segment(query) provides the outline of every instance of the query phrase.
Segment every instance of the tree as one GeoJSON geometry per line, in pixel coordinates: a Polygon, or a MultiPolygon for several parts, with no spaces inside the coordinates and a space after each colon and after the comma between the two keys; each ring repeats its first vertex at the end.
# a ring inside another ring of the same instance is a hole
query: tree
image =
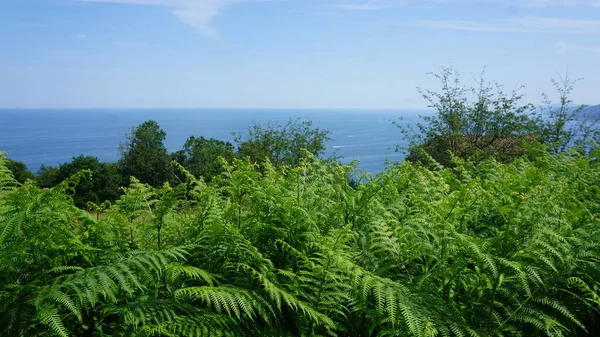
{"type": "Polygon", "coordinates": [[[118,163],[119,170],[126,181],[133,175],[143,183],[147,183],[155,187],[158,187],[168,180],[171,175],[171,170],[169,164],[170,158],[164,145],[166,134],[155,121],[149,120],[136,127],[132,128],[126,136],[126,142],[120,144],[120,149],[121,157],[118,163]]]}
{"type": "Polygon", "coordinates": [[[119,172],[117,163],[109,162],[100,163],[99,171],[93,173],[92,179],[94,179],[95,188],[97,192],[99,202],[108,201],[114,201],[118,199],[121,193],[120,189],[124,182],[119,172]]]}
{"type": "Polygon", "coordinates": [[[92,173],[91,178],[82,180],[76,188],[73,197],[75,205],[81,208],[86,208],[87,202],[92,202],[98,204],[104,201],[115,201],[119,196],[119,190],[122,181],[114,163],[100,163],[96,157],[81,155],[73,158],[71,162],[64,163],[59,166],[59,182],[68,178],[83,170],[90,170],[92,173]]]}
{"type": "Polygon", "coordinates": [[[26,165],[21,162],[9,159],[5,163],[6,167],[11,171],[16,181],[20,183],[23,183],[28,180],[35,180],[35,176],[32,172],[28,170],[26,165]]]}
{"type": "Polygon", "coordinates": [[[261,162],[268,158],[274,166],[285,165],[298,166],[302,157],[302,148],[318,157],[324,154],[326,147],[325,143],[331,139],[329,137],[330,131],[321,129],[317,127],[313,127],[312,121],[302,121],[298,118],[296,119],[291,119],[284,125],[277,123],[268,122],[264,127],[254,122],[248,129],[248,136],[245,140],[240,133],[235,134],[235,141],[238,145],[238,154],[243,157],[247,157],[254,162],[261,162]]]}
{"type": "Polygon", "coordinates": [[[577,106],[569,97],[574,89],[575,84],[582,79],[578,79],[572,80],[567,73],[563,76],[559,74],[557,79],[550,79],[558,95],[558,104],[554,104],[547,94],[542,94],[543,102],[539,112],[540,134],[541,141],[548,146],[553,153],[557,153],[562,152],[573,146],[578,146],[583,147],[588,146],[590,141],[600,142],[600,128],[598,128],[600,121],[598,116],[594,117],[591,110],[587,112],[584,105],[577,106]]]}
{"type": "Polygon", "coordinates": [[[94,173],[98,173],[100,170],[100,164],[97,157],[80,155],[80,156],[72,158],[72,161],[60,164],[58,169],[59,171],[57,184],[83,170],[88,170],[92,172],[92,177],[86,179],[82,179],[75,188],[75,192],[73,195],[73,201],[76,206],[82,208],[86,208],[87,202],[99,203],[100,199],[98,193],[97,188],[95,183],[100,180],[93,177],[94,173]]]}
{"type": "Polygon", "coordinates": [[[60,170],[56,167],[41,165],[41,166],[36,175],[36,181],[38,186],[42,188],[48,188],[52,187],[56,185],[61,181],[60,174],[60,170]]]}
{"type": "Polygon", "coordinates": [[[441,91],[417,88],[428,103],[428,107],[436,110],[433,116],[421,116],[421,121],[416,124],[418,134],[412,134],[400,124],[396,123],[411,140],[408,159],[415,161],[424,160],[424,156],[429,156],[443,165],[451,165],[450,153],[458,157],[479,160],[493,156],[500,160],[509,161],[524,153],[522,142],[533,142],[536,129],[535,121],[531,116],[533,105],[521,103],[523,96],[520,92],[521,86],[507,93],[500,84],[493,82],[486,82],[482,73],[475,86],[469,87],[462,86],[458,72],[451,67],[442,67],[435,73],[429,73],[441,82],[441,91]]]}
{"type": "Polygon", "coordinates": [[[190,136],[185,143],[182,150],[172,154],[172,158],[181,164],[191,173],[197,177],[202,177],[208,181],[223,171],[223,168],[218,159],[220,156],[230,162],[235,156],[234,146],[231,143],[212,138],[208,139],[201,137],[190,136]]]}
{"type": "Polygon", "coordinates": [[[73,158],[70,162],[60,164],[58,168],[43,166],[38,174],[38,184],[40,187],[49,188],[53,187],[84,170],[90,170],[91,176],[80,180],[78,185],[74,189],[72,196],[75,206],[82,208],[87,208],[87,203],[92,202],[98,204],[105,201],[115,201],[120,195],[119,189],[122,184],[122,180],[115,163],[101,163],[96,157],[81,155],[73,158]]]}

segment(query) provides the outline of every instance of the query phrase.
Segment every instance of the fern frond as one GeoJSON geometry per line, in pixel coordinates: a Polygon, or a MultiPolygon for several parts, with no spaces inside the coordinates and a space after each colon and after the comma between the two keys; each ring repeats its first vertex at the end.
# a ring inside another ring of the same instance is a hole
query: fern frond
{"type": "Polygon", "coordinates": [[[242,315],[246,318],[254,320],[257,315],[261,315],[264,320],[269,322],[270,318],[264,316],[268,309],[262,301],[250,292],[242,289],[230,287],[214,287],[203,286],[199,287],[191,287],[179,289],[175,292],[175,298],[179,300],[190,301],[197,301],[201,302],[220,313],[224,312],[231,316],[235,316],[237,319],[241,319],[242,315]]]}

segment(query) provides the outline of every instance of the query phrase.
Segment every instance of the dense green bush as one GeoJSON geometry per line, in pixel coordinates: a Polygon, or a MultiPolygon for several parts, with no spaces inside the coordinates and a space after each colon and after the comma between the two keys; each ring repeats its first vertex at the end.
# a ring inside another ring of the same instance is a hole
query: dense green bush
{"type": "Polygon", "coordinates": [[[525,155],[532,155],[531,150],[538,150],[543,146],[553,153],[563,152],[573,147],[577,147],[581,150],[589,149],[591,142],[600,142],[600,119],[585,111],[583,106],[575,106],[570,98],[576,82],[566,76],[552,81],[557,93],[557,100],[553,101],[548,95],[543,94],[543,104],[539,108],[523,102],[524,95],[520,91],[519,87],[508,92],[498,82],[485,82],[483,73],[473,86],[468,87],[463,84],[457,71],[452,67],[442,67],[436,72],[430,74],[440,82],[438,90],[418,89],[433,111],[432,115],[421,116],[418,122],[408,126],[404,123],[395,123],[410,143],[406,149],[408,160],[424,163],[433,160],[445,166],[451,166],[453,156],[477,162],[490,158],[506,162],[525,155]]]}
{"type": "Polygon", "coordinates": [[[235,156],[235,149],[231,143],[212,138],[208,139],[201,136],[199,137],[190,136],[184,144],[183,149],[172,154],[172,159],[178,162],[186,168],[191,173],[196,177],[201,177],[209,181],[223,171],[223,167],[218,158],[221,157],[227,161],[231,161],[235,156]]]}
{"type": "Polygon", "coordinates": [[[412,147],[409,154],[405,159],[414,162],[425,163],[432,159],[438,163],[446,167],[453,167],[453,157],[466,158],[475,162],[491,158],[501,162],[509,162],[517,158],[524,156],[532,156],[536,153],[545,151],[542,144],[537,141],[533,136],[528,136],[518,135],[499,138],[491,136],[482,136],[475,138],[471,138],[467,136],[437,135],[429,138],[421,144],[412,147]]]}
{"type": "Polygon", "coordinates": [[[238,146],[238,157],[248,157],[252,162],[261,163],[268,159],[274,166],[285,165],[298,166],[302,157],[303,150],[306,150],[318,157],[322,156],[325,152],[327,141],[331,140],[329,137],[330,131],[321,129],[312,125],[312,120],[290,119],[284,124],[268,122],[265,126],[255,122],[249,126],[247,136],[240,133],[235,134],[235,141],[238,146]]]}
{"type": "Polygon", "coordinates": [[[596,336],[600,305],[600,172],[597,161],[571,152],[556,156],[541,156],[530,161],[521,157],[508,165],[486,159],[477,164],[456,159],[452,169],[426,168],[408,162],[394,167],[372,179],[351,166],[323,162],[305,154],[297,167],[272,165],[267,160],[259,171],[249,159],[223,163],[224,172],[207,184],[173,163],[185,178],[184,184],[154,188],[134,179],[116,203],[91,215],[73,206],[70,191],[89,173],[83,170],[53,188],[42,190],[30,182],[18,187],[0,158],[0,336],[202,336],[206,335],[255,336],[596,336]],[[347,184],[349,180],[361,181],[353,188],[347,184]]]}
{"type": "Polygon", "coordinates": [[[28,180],[35,180],[35,176],[32,172],[28,170],[26,165],[23,163],[15,160],[7,159],[6,162],[6,166],[12,173],[16,181],[23,183],[28,180]]]}
{"type": "Polygon", "coordinates": [[[96,157],[80,155],[77,157],[73,157],[70,162],[61,163],[58,167],[47,167],[43,166],[38,173],[37,180],[38,187],[46,188],[50,188],[59,184],[70,177],[83,170],[89,170],[91,175],[81,181],[74,187],[72,196],[75,206],[86,209],[88,202],[99,204],[105,201],[113,202],[120,196],[120,188],[124,182],[115,163],[102,163],[96,157]]]}

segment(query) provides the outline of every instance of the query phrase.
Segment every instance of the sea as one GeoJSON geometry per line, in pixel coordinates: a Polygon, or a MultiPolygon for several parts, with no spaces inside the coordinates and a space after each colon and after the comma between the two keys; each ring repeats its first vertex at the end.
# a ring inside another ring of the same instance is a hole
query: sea
{"type": "Polygon", "coordinates": [[[405,154],[396,151],[397,146],[405,146],[406,142],[399,130],[392,122],[402,117],[401,123],[414,123],[420,115],[428,113],[424,110],[358,110],[336,109],[32,109],[1,109],[0,114],[0,152],[5,152],[11,159],[24,162],[30,171],[37,172],[41,165],[56,166],[82,154],[94,156],[104,162],[116,161],[119,157],[119,144],[125,141],[125,136],[131,128],[147,120],[155,120],[167,134],[165,145],[169,153],[179,150],[190,135],[212,138],[233,142],[233,133],[240,132],[246,136],[250,124],[285,123],[291,118],[312,121],[314,126],[331,132],[325,156],[339,156],[344,164],[358,159],[358,167],[374,175],[384,170],[389,162],[401,162],[405,154]]]}

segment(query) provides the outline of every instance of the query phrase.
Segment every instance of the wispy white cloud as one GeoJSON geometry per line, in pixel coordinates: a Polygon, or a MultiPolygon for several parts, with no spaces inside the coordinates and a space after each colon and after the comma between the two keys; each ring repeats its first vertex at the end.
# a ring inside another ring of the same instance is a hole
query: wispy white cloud
{"type": "Polygon", "coordinates": [[[83,40],[87,38],[87,35],[80,33],[78,34],[74,34],[72,38],[75,40],[83,40]]]}
{"type": "Polygon", "coordinates": [[[382,10],[393,8],[403,7],[413,5],[425,6],[461,3],[486,3],[493,2],[496,0],[323,0],[322,3],[331,7],[350,10],[363,10],[365,11],[382,10]]]}
{"type": "Polygon", "coordinates": [[[528,0],[523,3],[524,6],[535,7],[598,7],[599,1],[597,0],[528,0]]]}
{"type": "Polygon", "coordinates": [[[600,47],[592,46],[587,46],[562,42],[557,43],[557,52],[561,54],[565,54],[575,52],[582,52],[587,53],[600,54],[600,47]]]}
{"type": "Polygon", "coordinates": [[[465,4],[484,4],[499,3],[511,6],[520,7],[554,7],[558,6],[562,7],[569,6],[592,7],[600,7],[600,0],[325,0],[324,3],[336,8],[352,10],[379,10],[410,5],[420,5],[465,4]]]}
{"type": "Polygon", "coordinates": [[[230,4],[239,3],[258,2],[271,1],[273,0],[75,0],[80,2],[93,3],[119,4],[148,6],[161,6],[169,9],[171,13],[181,20],[185,24],[191,27],[205,36],[213,38],[218,37],[218,33],[211,25],[212,20],[219,15],[224,8],[230,4]]]}
{"type": "Polygon", "coordinates": [[[568,19],[548,17],[531,17],[518,17],[509,19],[493,21],[471,21],[465,20],[461,21],[453,20],[423,20],[406,22],[402,24],[407,26],[427,28],[474,31],[503,32],[519,32],[542,33],[557,33],[580,34],[600,34],[600,20],[586,20],[568,19]]]}

